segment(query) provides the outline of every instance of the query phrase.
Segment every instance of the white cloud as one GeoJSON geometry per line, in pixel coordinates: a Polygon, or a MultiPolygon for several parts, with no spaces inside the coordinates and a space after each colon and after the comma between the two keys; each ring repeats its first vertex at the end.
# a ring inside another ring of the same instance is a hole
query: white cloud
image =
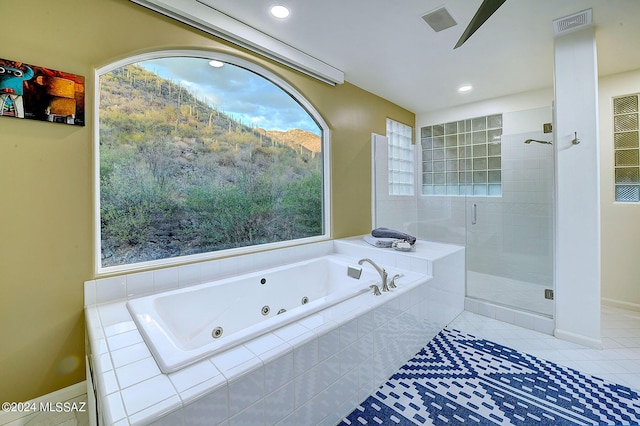
{"type": "Polygon", "coordinates": [[[164,78],[180,83],[200,99],[207,99],[211,105],[245,123],[270,130],[302,129],[319,134],[320,130],[308,113],[288,94],[274,84],[253,72],[228,64],[219,68],[214,68],[208,65],[208,59],[196,58],[164,58],[141,62],[142,66],[164,78]]]}

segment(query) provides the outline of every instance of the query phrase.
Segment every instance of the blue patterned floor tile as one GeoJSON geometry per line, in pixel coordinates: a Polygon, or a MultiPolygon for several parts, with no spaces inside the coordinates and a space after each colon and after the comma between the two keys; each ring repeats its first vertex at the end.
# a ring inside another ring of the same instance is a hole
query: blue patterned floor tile
{"type": "Polygon", "coordinates": [[[640,425],[640,395],[632,389],[574,370],[456,330],[444,329],[376,391],[342,421],[340,425],[552,425],[640,425]]]}

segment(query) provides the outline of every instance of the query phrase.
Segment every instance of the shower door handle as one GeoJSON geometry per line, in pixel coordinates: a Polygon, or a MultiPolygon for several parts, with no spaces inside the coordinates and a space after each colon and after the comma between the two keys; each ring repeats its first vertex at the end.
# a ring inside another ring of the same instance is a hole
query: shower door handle
{"type": "Polygon", "coordinates": [[[474,203],[472,207],[472,217],[471,224],[474,225],[477,223],[477,204],[474,203]]]}

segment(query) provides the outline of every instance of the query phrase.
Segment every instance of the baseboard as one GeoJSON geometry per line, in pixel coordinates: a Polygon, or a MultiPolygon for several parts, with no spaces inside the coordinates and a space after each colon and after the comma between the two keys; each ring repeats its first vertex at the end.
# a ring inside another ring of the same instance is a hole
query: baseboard
{"type": "Polygon", "coordinates": [[[579,344],[588,347],[596,349],[602,349],[602,341],[599,339],[594,339],[556,328],[554,334],[554,336],[560,339],[579,344]]]}
{"type": "Polygon", "coordinates": [[[521,327],[550,335],[554,334],[555,323],[554,319],[529,312],[519,310],[498,305],[485,301],[468,297],[465,297],[464,309],[467,311],[521,327]]]}
{"type": "Polygon", "coordinates": [[[37,408],[36,410],[22,411],[0,411],[0,425],[4,425],[18,420],[24,417],[31,415],[38,410],[38,407],[49,404],[54,405],[57,403],[71,400],[87,393],[86,381],[85,381],[66,387],[26,402],[22,401],[2,401],[5,402],[14,403],[23,402],[28,406],[37,408]]]}
{"type": "Polygon", "coordinates": [[[640,312],[640,304],[633,303],[627,302],[611,299],[605,298],[601,298],[601,302],[603,305],[618,308],[639,312],[640,312]]]}

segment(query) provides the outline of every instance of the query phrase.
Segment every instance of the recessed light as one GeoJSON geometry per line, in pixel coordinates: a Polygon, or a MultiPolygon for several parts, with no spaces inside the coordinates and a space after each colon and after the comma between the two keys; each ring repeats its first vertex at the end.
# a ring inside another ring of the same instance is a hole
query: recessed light
{"type": "Polygon", "coordinates": [[[211,60],[210,62],[209,60],[209,65],[213,67],[218,68],[222,67],[224,64],[223,62],[216,60],[211,60]]]}
{"type": "Polygon", "coordinates": [[[270,11],[273,16],[277,18],[283,19],[286,18],[290,15],[290,11],[287,7],[280,5],[276,5],[271,7],[270,11]]]}
{"type": "Polygon", "coordinates": [[[461,86],[458,88],[458,91],[462,93],[471,91],[472,90],[472,86],[470,84],[466,84],[461,86]]]}

